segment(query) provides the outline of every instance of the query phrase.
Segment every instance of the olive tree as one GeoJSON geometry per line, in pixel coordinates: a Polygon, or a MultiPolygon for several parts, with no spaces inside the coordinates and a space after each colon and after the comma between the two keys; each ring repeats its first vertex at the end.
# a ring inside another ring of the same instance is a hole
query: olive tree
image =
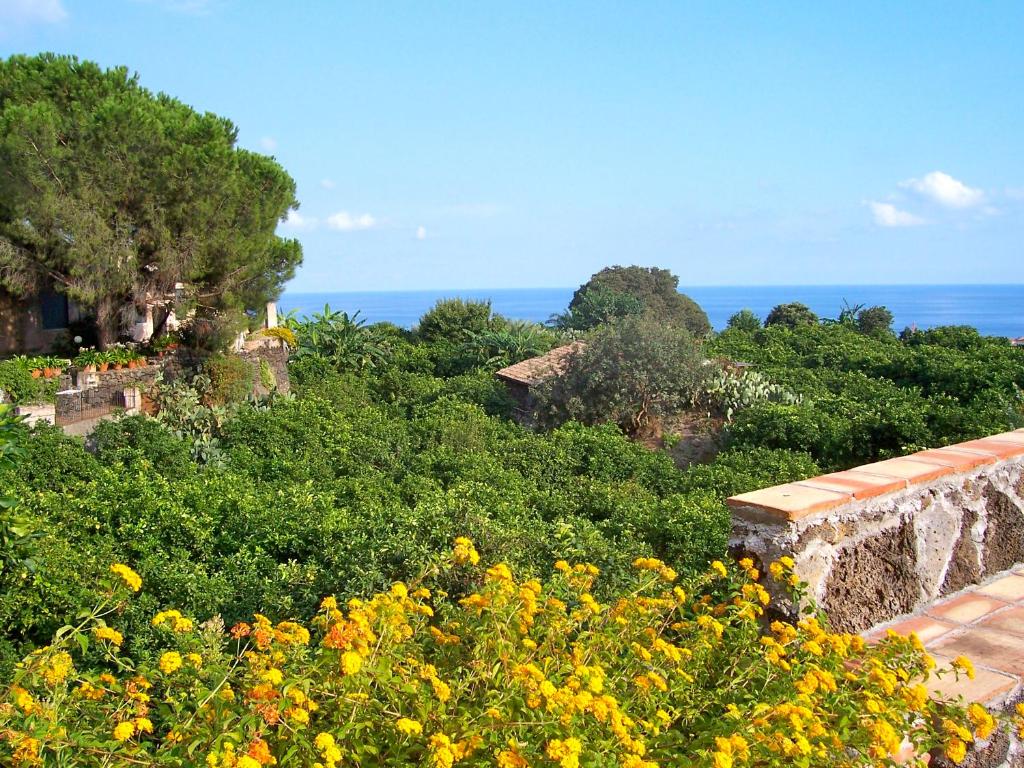
{"type": "Polygon", "coordinates": [[[665,323],[651,313],[631,315],[596,329],[567,356],[562,372],[537,387],[539,422],[552,426],[572,419],[587,424],[613,422],[629,434],[643,432],[669,416],[691,407],[716,366],[705,361],[701,346],[685,328],[665,323]]]}

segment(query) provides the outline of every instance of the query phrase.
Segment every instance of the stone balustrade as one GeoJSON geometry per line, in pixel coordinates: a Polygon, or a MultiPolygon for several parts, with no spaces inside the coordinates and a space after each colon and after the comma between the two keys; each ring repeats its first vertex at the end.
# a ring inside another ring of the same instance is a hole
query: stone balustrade
{"type": "Polygon", "coordinates": [[[732,515],[731,547],[736,552],[756,556],[765,564],[785,554],[795,559],[795,571],[810,587],[810,593],[837,629],[858,632],[900,616],[1024,562],[1024,430],[1018,430],[744,494],[729,499],[732,515]]]}

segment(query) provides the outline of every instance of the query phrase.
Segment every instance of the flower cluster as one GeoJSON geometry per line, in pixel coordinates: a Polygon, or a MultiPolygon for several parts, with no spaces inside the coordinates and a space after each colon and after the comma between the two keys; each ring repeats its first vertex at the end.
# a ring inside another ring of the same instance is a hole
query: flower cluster
{"type": "MultiPolygon", "coordinates": [[[[12,685],[0,694],[0,763],[18,766],[74,764],[80,754],[96,765],[178,766],[204,763],[210,768],[381,766],[603,768],[892,765],[908,742],[920,755],[938,749],[958,763],[973,740],[989,738],[998,722],[983,708],[934,699],[925,682],[935,666],[916,638],[892,635],[871,646],[855,635],[833,633],[814,615],[792,622],[765,618],[770,599],[759,569],[747,558],[734,567],[715,561],[704,575],[681,582],[674,569],[653,557],[636,560],[634,581],[606,603],[594,588],[600,572],[592,565],[559,561],[547,581],[517,577],[506,564],[483,566],[472,542],[460,537],[445,560],[415,583],[399,583],[367,600],[326,598],[309,624],[258,616],[221,634],[169,608],[152,619],[167,643],[148,664],[135,665],[119,653],[124,637],[104,622],[141,585],[127,565],[112,568],[119,583],[110,600],[81,625],[25,660],[12,685]],[[473,590],[454,597],[430,586],[438,568],[458,568],[473,590]],[[97,639],[106,653],[102,669],[75,662],[70,651],[84,635],[97,639]]],[[[787,558],[767,567],[777,586],[799,588],[787,558]]],[[[968,661],[959,659],[957,673],[971,673],[968,661]]]]}

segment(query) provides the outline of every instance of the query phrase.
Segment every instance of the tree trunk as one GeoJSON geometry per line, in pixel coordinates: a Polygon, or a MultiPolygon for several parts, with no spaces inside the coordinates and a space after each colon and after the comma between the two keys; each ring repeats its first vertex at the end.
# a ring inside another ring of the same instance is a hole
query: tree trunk
{"type": "Polygon", "coordinates": [[[118,341],[120,327],[119,316],[115,299],[108,296],[100,299],[96,306],[96,323],[98,346],[100,350],[105,350],[118,341]]]}

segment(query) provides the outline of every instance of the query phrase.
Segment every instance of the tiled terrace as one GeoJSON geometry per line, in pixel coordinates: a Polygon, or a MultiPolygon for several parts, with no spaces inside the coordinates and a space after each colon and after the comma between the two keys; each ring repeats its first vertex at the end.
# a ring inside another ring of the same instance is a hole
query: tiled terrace
{"type": "Polygon", "coordinates": [[[998,706],[1020,691],[1024,678],[1024,565],[988,581],[932,603],[914,614],[898,618],[867,633],[870,640],[884,635],[890,629],[903,635],[915,632],[935,659],[939,669],[947,668],[953,658],[962,655],[970,659],[977,671],[973,681],[962,675],[958,681],[952,674],[931,678],[929,684],[933,691],[942,696],[964,695],[965,700],[998,706]]]}

